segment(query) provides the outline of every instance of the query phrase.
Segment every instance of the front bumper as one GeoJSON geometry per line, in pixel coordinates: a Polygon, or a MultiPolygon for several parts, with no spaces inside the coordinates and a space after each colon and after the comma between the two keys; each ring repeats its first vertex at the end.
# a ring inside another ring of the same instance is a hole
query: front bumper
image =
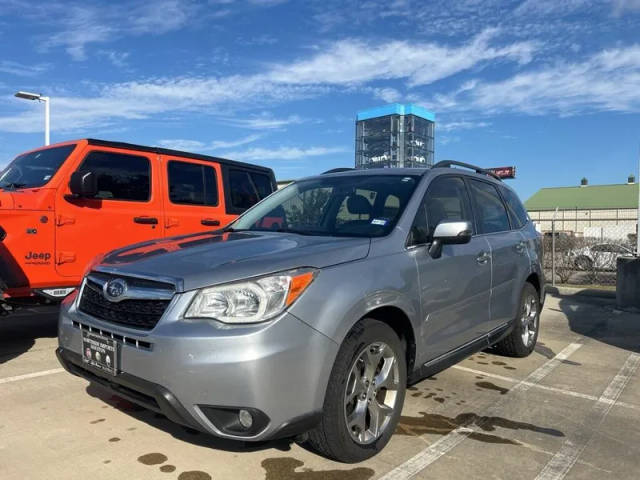
{"type": "Polygon", "coordinates": [[[149,409],[162,413],[175,422],[225,438],[255,441],[295,435],[311,428],[318,421],[331,369],[339,346],[288,312],[266,324],[247,326],[231,326],[212,321],[184,321],[176,315],[191,298],[176,297],[154,329],[149,332],[131,329],[101,321],[78,311],[72,298],[64,302],[60,312],[58,359],[68,371],[102,385],[115,393],[149,409]],[[114,335],[120,344],[119,375],[112,376],[82,364],[82,328],[114,335]],[[210,412],[217,407],[229,410],[243,408],[265,415],[259,431],[236,433],[224,427],[210,412]]]}

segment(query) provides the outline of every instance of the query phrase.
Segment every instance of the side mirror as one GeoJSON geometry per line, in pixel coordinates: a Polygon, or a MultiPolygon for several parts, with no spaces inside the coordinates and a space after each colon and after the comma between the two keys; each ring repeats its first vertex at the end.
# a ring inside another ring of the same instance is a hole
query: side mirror
{"type": "Polygon", "coordinates": [[[70,189],[72,194],[79,197],[91,198],[96,196],[98,192],[97,181],[97,177],[94,172],[88,171],[77,171],[72,173],[69,184],[70,189]]]}
{"type": "Polygon", "coordinates": [[[472,235],[472,224],[468,221],[442,221],[437,225],[433,234],[433,239],[429,249],[429,253],[432,258],[440,258],[442,251],[442,246],[446,244],[464,244],[470,242],[472,235]]]}

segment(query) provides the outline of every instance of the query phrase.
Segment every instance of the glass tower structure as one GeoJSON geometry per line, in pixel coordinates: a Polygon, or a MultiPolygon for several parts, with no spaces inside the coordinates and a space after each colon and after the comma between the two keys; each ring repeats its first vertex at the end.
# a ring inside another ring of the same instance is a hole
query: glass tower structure
{"type": "Polygon", "coordinates": [[[433,166],[434,151],[435,115],[422,107],[412,104],[393,104],[361,111],[357,113],[356,126],[355,167],[361,169],[372,168],[417,167],[427,168],[433,166]]]}

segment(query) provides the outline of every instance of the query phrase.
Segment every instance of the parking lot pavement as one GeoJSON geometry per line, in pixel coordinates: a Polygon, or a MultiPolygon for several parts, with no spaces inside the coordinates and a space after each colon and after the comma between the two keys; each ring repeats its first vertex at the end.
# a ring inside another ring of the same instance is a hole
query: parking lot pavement
{"type": "Polygon", "coordinates": [[[577,479],[638,478],[640,456],[640,316],[616,311],[610,304],[549,296],[541,319],[541,333],[535,353],[525,359],[512,359],[484,352],[409,388],[399,427],[386,449],[379,456],[357,465],[345,465],[323,459],[286,440],[254,445],[223,441],[184,428],[61,371],[54,354],[56,326],[55,312],[44,314],[25,313],[0,320],[0,479],[62,479],[79,478],[106,479],[198,479],[339,480],[434,478],[577,479]]]}

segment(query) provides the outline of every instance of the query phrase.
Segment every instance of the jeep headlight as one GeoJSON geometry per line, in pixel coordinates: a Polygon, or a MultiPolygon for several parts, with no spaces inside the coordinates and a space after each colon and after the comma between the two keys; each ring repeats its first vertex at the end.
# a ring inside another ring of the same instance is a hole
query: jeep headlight
{"type": "Polygon", "coordinates": [[[226,323],[255,323],[265,321],[281,313],[297,299],[313,280],[317,270],[309,269],[300,269],[249,280],[236,282],[200,289],[189,306],[184,317],[191,319],[213,319],[226,323]]]}

